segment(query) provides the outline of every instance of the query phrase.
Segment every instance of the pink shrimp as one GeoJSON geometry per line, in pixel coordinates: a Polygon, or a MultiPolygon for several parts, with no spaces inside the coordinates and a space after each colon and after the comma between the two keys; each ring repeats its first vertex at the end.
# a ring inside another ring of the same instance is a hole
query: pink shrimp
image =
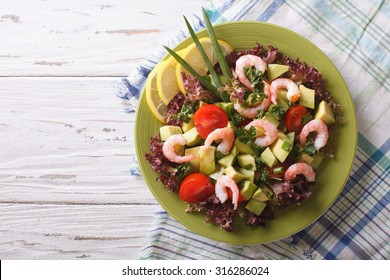
{"type": "Polygon", "coordinates": [[[328,128],[326,124],[320,119],[316,119],[309,121],[302,129],[299,138],[299,139],[301,146],[305,145],[307,140],[307,136],[312,132],[317,132],[317,134],[314,142],[314,146],[316,150],[318,150],[326,145],[329,136],[328,132],[328,128]]]}
{"type": "Polygon", "coordinates": [[[234,109],[241,115],[247,118],[255,118],[259,111],[266,111],[270,105],[271,103],[271,97],[269,88],[270,86],[268,83],[264,82],[264,91],[266,95],[266,96],[260,104],[255,106],[246,107],[244,108],[240,103],[236,102],[234,104],[234,109]]]}
{"type": "Polygon", "coordinates": [[[314,182],[315,180],[315,173],[312,167],[307,163],[294,163],[296,164],[292,164],[286,171],[284,175],[284,180],[288,181],[293,179],[295,178],[297,174],[303,174],[308,182],[314,182]]]}
{"type": "Polygon", "coordinates": [[[206,139],[204,144],[204,148],[207,149],[211,145],[213,141],[220,139],[222,139],[222,142],[217,146],[217,150],[226,155],[229,153],[232,147],[234,142],[235,136],[234,132],[232,128],[224,127],[226,128],[220,128],[216,129],[209,134],[206,139]]]}
{"type": "Polygon", "coordinates": [[[247,130],[251,127],[260,127],[264,129],[265,131],[264,135],[256,138],[254,142],[255,144],[259,146],[266,147],[272,144],[278,137],[278,130],[276,126],[272,123],[266,120],[256,119],[258,120],[254,120],[245,126],[245,130],[246,128],[247,130]]]}
{"type": "Polygon", "coordinates": [[[215,187],[215,193],[217,197],[221,202],[222,203],[224,203],[228,198],[227,188],[231,189],[232,193],[232,202],[234,206],[234,209],[237,209],[239,194],[239,189],[235,181],[230,177],[226,175],[222,175],[222,176],[218,178],[215,187]]]}
{"type": "Polygon", "coordinates": [[[178,163],[182,163],[190,161],[194,159],[196,157],[193,155],[181,156],[176,153],[175,148],[176,145],[180,145],[184,146],[186,144],[186,140],[183,135],[179,134],[175,134],[168,137],[168,139],[164,142],[162,151],[165,157],[172,162],[178,163]]]}
{"type": "Polygon", "coordinates": [[[254,89],[251,82],[246,76],[244,69],[244,67],[254,66],[256,68],[255,69],[259,70],[264,74],[265,71],[267,66],[266,62],[263,61],[259,56],[253,55],[243,55],[236,61],[236,65],[235,72],[240,82],[252,91],[254,90],[254,89]]]}
{"type": "Polygon", "coordinates": [[[285,78],[279,78],[272,81],[270,87],[271,99],[274,104],[276,104],[277,95],[278,89],[283,88],[287,89],[287,99],[292,102],[296,102],[300,97],[300,91],[297,84],[293,81],[291,79],[285,78]]]}

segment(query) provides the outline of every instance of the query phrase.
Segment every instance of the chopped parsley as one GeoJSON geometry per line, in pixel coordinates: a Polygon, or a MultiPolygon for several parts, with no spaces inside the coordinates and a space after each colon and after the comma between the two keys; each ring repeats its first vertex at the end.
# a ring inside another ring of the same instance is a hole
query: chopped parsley
{"type": "Polygon", "coordinates": [[[173,118],[179,121],[183,121],[185,123],[189,123],[191,120],[191,116],[195,113],[197,105],[197,102],[188,102],[184,104],[183,105],[180,110],[177,114],[173,116],[173,118]]]}
{"type": "Polygon", "coordinates": [[[256,131],[255,127],[252,126],[248,129],[243,128],[245,127],[241,127],[237,129],[237,137],[243,144],[247,144],[248,143],[254,139],[256,135],[256,131]]]}
{"type": "Polygon", "coordinates": [[[263,75],[262,71],[261,71],[257,69],[252,65],[248,66],[243,68],[243,69],[246,76],[250,81],[252,83],[252,87],[255,88],[257,88],[257,86],[262,85],[262,81],[263,75]]]}
{"type": "Polygon", "coordinates": [[[287,111],[283,108],[277,105],[276,105],[271,108],[271,113],[276,116],[279,120],[283,118],[286,112],[287,111]]]}
{"type": "Polygon", "coordinates": [[[259,180],[265,183],[268,183],[268,181],[270,174],[267,168],[264,166],[261,170],[261,174],[259,180]]]}
{"type": "Polygon", "coordinates": [[[241,115],[235,110],[231,110],[230,114],[229,115],[230,118],[233,124],[233,125],[237,126],[241,124],[245,119],[246,118],[241,115]]]}
{"type": "Polygon", "coordinates": [[[255,118],[258,119],[260,119],[264,117],[266,113],[266,112],[262,110],[258,110],[258,112],[255,118]]]}
{"type": "Polygon", "coordinates": [[[314,156],[317,152],[316,148],[314,146],[314,141],[312,140],[308,140],[303,149],[305,152],[306,153],[311,156],[314,156]]]}
{"type": "Polygon", "coordinates": [[[247,105],[251,105],[263,102],[264,98],[265,99],[269,97],[263,92],[256,88],[255,89],[255,90],[249,94],[249,97],[245,100],[247,100],[249,104],[247,105]]]}

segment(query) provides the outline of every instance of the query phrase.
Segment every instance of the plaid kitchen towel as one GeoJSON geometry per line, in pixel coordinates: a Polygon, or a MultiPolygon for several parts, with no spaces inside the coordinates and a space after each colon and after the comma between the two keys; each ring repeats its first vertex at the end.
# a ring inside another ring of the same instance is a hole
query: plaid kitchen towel
{"type": "MultiPolygon", "coordinates": [[[[372,0],[346,1],[340,0],[251,0],[231,1],[210,1],[207,11],[213,23],[238,20],[253,20],[272,23],[288,28],[307,38],[322,50],[334,63],[344,78],[352,96],[356,111],[358,126],[358,147],[350,176],[340,196],[324,215],[308,227],[288,238],[269,244],[237,246],[214,241],[193,233],[177,222],[162,210],[156,214],[156,218],[139,256],[140,259],[390,259],[389,189],[390,105],[390,1],[372,0]]],[[[139,66],[136,72],[129,75],[117,88],[117,94],[128,101],[128,111],[133,111],[145,80],[149,72],[165,53],[162,48],[139,66]]],[[[188,36],[187,31],[180,31],[168,43],[171,47],[188,36]]],[[[204,28],[201,18],[195,15],[191,22],[196,29],[204,28]]]]}

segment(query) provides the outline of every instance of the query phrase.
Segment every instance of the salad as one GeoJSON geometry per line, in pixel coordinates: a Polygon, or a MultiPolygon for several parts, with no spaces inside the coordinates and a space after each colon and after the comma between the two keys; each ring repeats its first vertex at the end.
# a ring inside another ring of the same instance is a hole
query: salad
{"type": "Polygon", "coordinates": [[[338,105],[326,88],[325,80],[316,69],[282,54],[275,45],[265,47],[259,44],[248,50],[235,50],[226,42],[217,40],[207,14],[203,11],[209,38],[198,39],[187,21],[187,25],[194,41],[185,51],[176,53],[167,48],[171,56],[158,67],[158,74],[152,72],[148,80],[158,79],[155,92],[166,102],[148,103],[154,115],[158,106],[162,117],[157,118],[165,123],[150,141],[150,152],[144,156],[158,175],[158,179],[168,191],[177,193],[182,200],[188,203],[187,211],[191,213],[203,213],[206,221],[218,225],[227,232],[232,230],[235,217],[243,218],[248,226],[265,226],[268,221],[274,219],[274,214],[278,209],[299,204],[311,195],[310,187],[315,183],[315,177],[324,158],[335,156],[329,141],[334,126],[341,122],[342,117],[338,105]],[[164,86],[173,68],[175,73],[175,85],[164,86]]]}

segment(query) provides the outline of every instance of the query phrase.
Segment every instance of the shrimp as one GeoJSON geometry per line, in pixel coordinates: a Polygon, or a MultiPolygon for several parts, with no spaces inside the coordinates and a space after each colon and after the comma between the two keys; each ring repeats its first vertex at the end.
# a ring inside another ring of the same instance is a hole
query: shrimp
{"type": "Polygon", "coordinates": [[[254,91],[254,89],[251,82],[246,76],[244,69],[244,67],[254,66],[256,70],[260,70],[263,74],[265,72],[267,65],[259,56],[251,55],[243,55],[236,61],[236,65],[235,72],[240,82],[252,91],[254,91]]]}
{"type": "Polygon", "coordinates": [[[326,145],[329,136],[328,132],[328,128],[326,124],[320,119],[314,119],[310,121],[302,128],[299,138],[299,139],[301,146],[305,145],[307,140],[307,136],[312,132],[317,132],[316,138],[315,138],[314,142],[314,146],[316,150],[318,150],[326,145]]]}
{"type": "Polygon", "coordinates": [[[284,180],[288,181],[293,179],[295,178],[297,174],[303,174],[308,182],[314,182],[315,180],[315,173],[312,167],[307,163],[294,163],[296,164],[292,164],[286,171],[284,175],[284,180]]]}
{"type": "Polygon", "coordinates": [[[254,127],[262,127],[265,131],[265,135],[256,138],[254,142],[255,144],[259,146],[266,147],[272,144],[278,137],[278,130],[276,126],[272,123],[266,120],[262,120],[256,119],[258,120],[254,120],[247,125],[246,124],[245,129],[248,129],[253,126],[254,127]]]}
{"type": "Polygon", "coordinates": [[[222,154],[227,155],[230,151],[233,145],[234,140],[235,136],[234,132],[232,128],[224,127],[226,128],[220,128],[216,129],[209,134],[206,139],[204,145],[204,149],[206,149],[210,146],[213,141],[220,139],[222,139],[222,142],[217,146],[217,150],[221,152],[222,154]]]}
{"type": "Polygon", "coordinates": [[[181,156],[176,153],[175,148],[176,145],[180,145],[184,146],[186,144],[186,140],[183,135],[179,134],[175,134],[168,137],[168,139],[164,142],[162,150],[165,157],[172,162],[178,163],[182,163],[190,161],[194,159],[196,157],[193,155],[181,156]]]}
{"type": "Polygon", "coordinates": [[[296,102],[300,97],[300,91],[296,83],[290,79],[284,78],[279,78],[272,81],[270,86],[271,98],[272,101],[275,105],[276,103],[278,89],[283,88],[287,89],[287,99],[292,102],[296,102]]]}
{"type": "Polygon", "coordinates": [[[232,192],[232,201],[235,210],[237,209],[239,194],[239,189],[236,183],[233,179],[226,175],[220,176],[217,180],[215,187],[215,193],[218,199],[223,203],[228,199],[227,189],[225,188],[230,188],[232,192]]]}
{"type": "Polygon", "coordinates": [[[255,118],[259,111],[266,111],[270,105],[271,103],[271,99],[269,87],[271,86],[268,83],[264,82],[264,92],[266,96],[260,104],[255,106],[245,107],[247,108],[242,107],[240,103],[236,102],[234,104],[234,108],[238,113],[244,117],[249,118],[255,118]]]}

